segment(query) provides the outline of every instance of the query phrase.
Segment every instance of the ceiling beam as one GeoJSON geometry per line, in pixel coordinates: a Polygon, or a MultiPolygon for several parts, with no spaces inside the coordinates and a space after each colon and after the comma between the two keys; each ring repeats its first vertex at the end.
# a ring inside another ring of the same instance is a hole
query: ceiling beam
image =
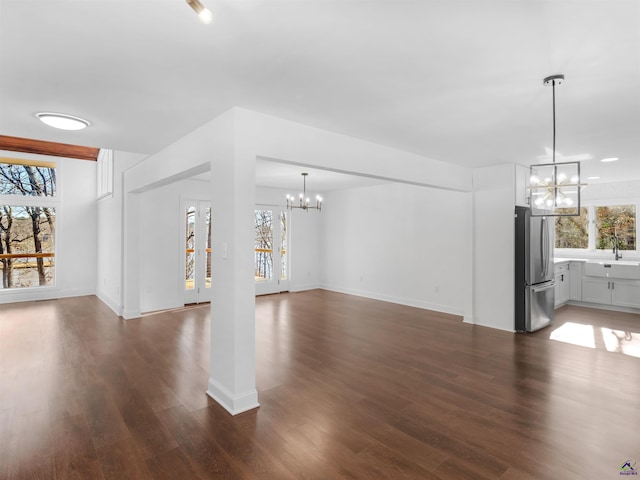
{"type": "Polygon", "coordinates": [[[90,147],[59,143],[16,137],[0,135],[0,150],[14,151],[19,152],[54,156],[96,161],[100,149],[95,147],[90,147]]]}

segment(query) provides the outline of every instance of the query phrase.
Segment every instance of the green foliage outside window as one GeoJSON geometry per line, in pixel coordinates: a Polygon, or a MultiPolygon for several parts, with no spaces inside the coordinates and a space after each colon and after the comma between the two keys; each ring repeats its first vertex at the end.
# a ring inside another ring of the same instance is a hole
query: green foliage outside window
{"type": "MultiPolygon", "coordinates": [[[[588,209],[584,207],[580,209],[580,216],[555,217],[556,234],[555,243],[555,248],[565,248],[588,249],[588,209]]],[[[571,213],[575,209],[557,209],[556,213],[571,213]]]]}
{"type": "Polygon", "coordinates": [[[635,205],[621,205],[619,206],[604,206],[595,208],[596,218],[596,249],[602,250],[613,248],[613,243],[614,235],[618,237],[619,250],[636,250],[636,213],[635,205]]]}

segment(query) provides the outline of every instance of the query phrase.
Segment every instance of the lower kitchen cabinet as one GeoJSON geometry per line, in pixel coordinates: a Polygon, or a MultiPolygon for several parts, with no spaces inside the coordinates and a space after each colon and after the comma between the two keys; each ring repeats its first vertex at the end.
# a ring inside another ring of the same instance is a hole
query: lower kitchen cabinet
{"type": "Polygon", "coordinates": [[[628,307],[640,308],[640,281],[636,280],[615,279],[584,276],[582,283],[582,300],[585,302],[597,303],[628,307]]]}
{"type": "Polygon", "coordinates": [[[595,277],[584,276],[582,283],[582,300],[586,302],[596,303],[611,304],[611,280],[595,277]]]}
{"type": "Polygon", "coordinates": [[[570,300],[575,301],[582,301],[582,289],[583,267],[583,262],[578,261],[578,262],[573,261],[569,263],[570,287],[570,300]]]}
{"type": "Polygon", "coordinates": [[[555,308],[568,302],[570,298],[569,264],[561,264],[555,266],[555,308]]]}
{"type": "Polygon", "coordinates": [[[612,281],[612,304],[615,305],[629,307],[640,308],[640,281],[636,280],[626,280],[616,279],[612,281]]]}

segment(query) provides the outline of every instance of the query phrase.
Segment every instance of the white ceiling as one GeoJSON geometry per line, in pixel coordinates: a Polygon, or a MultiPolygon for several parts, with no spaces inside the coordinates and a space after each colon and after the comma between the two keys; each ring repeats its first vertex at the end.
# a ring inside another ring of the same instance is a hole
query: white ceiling
{"type": "Polygon", "coordinates": [[[382,0],[202,0],[216,17],[212,25],[202,25],[184,0],[16,0],[0,0],[0,134],[150,153],[155,152],[235,105],[462,165],[479,166],[508,162],[537,163],[551,147],[551,89],[541,84],[545,75],[565,73],[567,83],[557,88],[558,150],[561,160],[577,156],[593,158],[583,163],[584,176],[600,175],[605,182],[640,177],[640,0],[532,0],[528,1],[382,0]],[[33,115],[39,111],[57,111],[85,117],[93,124],[81,132],[58,132],[38,122],[33,115]],[[602,157],[620,157],[617,163],[601,164],[602,157]]]}

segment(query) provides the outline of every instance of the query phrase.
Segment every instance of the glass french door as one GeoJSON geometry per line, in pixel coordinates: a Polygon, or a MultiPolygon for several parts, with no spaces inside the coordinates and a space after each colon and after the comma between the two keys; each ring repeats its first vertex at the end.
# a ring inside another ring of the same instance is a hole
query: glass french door
{"type": "Polygon", "coordinates": [[[210,201],[186,200],[183,205],[185,231],[184,242],[184,304],[211,302],[211,210],[210,201]]]}
{"type": "Polygon", "coordinates": [[[288,212],[277,207],[255,209],[255,238],[254,255],[255,259],[254,270],[256,285],[256,295],[276,293],[289,290],[288,263],[288,212]]]}

